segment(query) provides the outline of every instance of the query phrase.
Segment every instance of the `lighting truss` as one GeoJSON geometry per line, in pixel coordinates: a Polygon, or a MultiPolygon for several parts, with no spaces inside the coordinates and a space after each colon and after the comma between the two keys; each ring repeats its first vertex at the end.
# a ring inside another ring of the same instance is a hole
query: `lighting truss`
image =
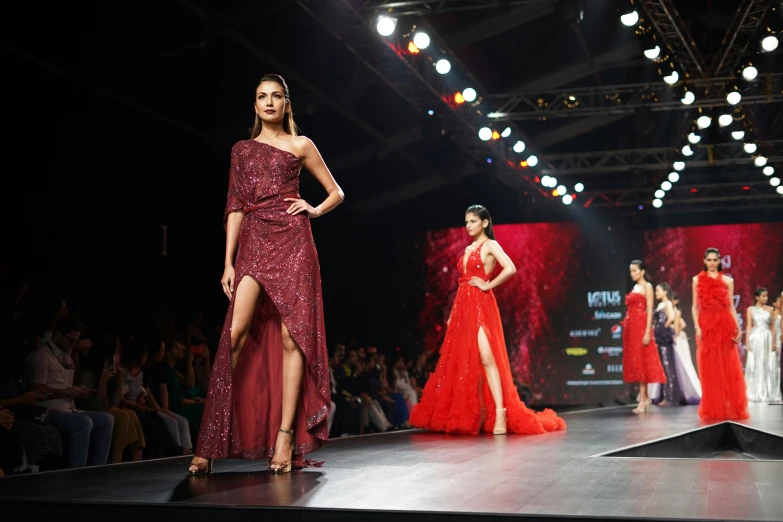
{"type": "MultiPolygon", "coordinates": [[[[553,169],[544,168],[540,170],[541,175],[554,175],[560,178],[570,175],[593,173],[619,173],[633,170],[660,171],[670,170],[672,165],[670,157],[672,147],[660,147],[658,148],[630,149],[611,151],[594,151],[588,152],[544,155],[540,159],[551,165],[553,169]]],[[[711,151],[712,159],[685,160],[687,168],[714,166],[753,165],[753,157],[745,152],[739,142],[734,141],[726,143],[690,145],[695,150],[711,151]]],[[[767,156],[769,165],[783,163],[783,139],[766,141],[766,143],[773,152],[767,156]]],[[[649,198],[649,187],[646,191],[649,198]]]]}
{"type": "MultiPolygon", "coordinates": [[[[433,108],[453,142],[476,161],[483,162],[489,156],[495,156],[500,181],[521,192],[532,189],[546,195],[538,184],[519,174],[519,169],[512,166],[523,158],[510,151],[508,142],[503,140],[480,141],[478,137],[478,129],[489,124],[486,117],[487,109],[482,103],[486,91],[447,47],[439,36],[422,18],[412,15],[404,17],[406,29],[414,26],[427,32],[433,43],[434,50],[417,54],[408,53],[408,39],[399,36],[404,29],[399,28],[389,37],[381,37],[374,28],[374,7],[383,8],[384,15],[397,16],[396,12],[389,12],[390,6],[399,3],[368,5],[357,8],[348,0],[325,2],[318,0],[298,0],[298,5],[318,23],[338,39],[366,66],[416,110],[420,113],[433,108]],[[472,106],[456,106],[447,100],[447,96],[455,90],[447,77],[457,74],[460,81],[478,90],[479,98],[472,106]],[[447,58],[452,64],[452,71],[447,75],[438,74],[433,65],[436,58],[447,58]]],[[[512,125],[514,139],[525,141],[531,154],[535,152],[530,140],[512,125]]],[[[418,2],[421,6],[439,3],[418,2]]]]}
{"type": "Polygon", "coordinates": [[[751,43],[755,42],[754,37],[759,30],[768,11],[775,2],[774,0],[742,0],[734,18],[721,43],[719,52],[711,69],[711,75],[730,74],[741,64],[742,59],[751,43]]]}
{"type": "Polygon", "coordinates": [[[365,2],[358,10],[363,13],[374,13],[392,10],[394,16],[425,16],[430,14],[452,12],[484,10],[486,9],[505,10],[510,8],[533,4],[553,4],[555,0],[509,0],[502,2],[495,0],[442,0],[438,1],[420,0],[390,2],[374,0],[365,2]]]}
{"type": "MultiPolygon", "coordinates": [[[[673,99],[670,86],[660,84],[639,83],[633,84],[601,86],[533,92],[507,93],[488,96],[500,106],[493,114],[495,121],[514,121],[601,115],[602,114],[630,114],[641,108],[657,111],[688,110],[698,107],[707,108],[729,106],[724,95],[720,96],[713,95],[708,99],[697,99],[693,105],[685,105],[678,99],[673,99]]],[[[764,94],[743,94],[741,105],[767,103],[775,103],[783,101],[783,93],[773,87],[783,78],[783,73],[773,73],[759,76],[757,80],[758,92],[764,94]]],[[[723,92],[722,86],[734,81],[733,77],[707,79],[698,79],[687,83],[689,89],[710,88],[723,92]]]]}
{"type": "Polygon", "coordinates": [[[680,78],[684,78],[688,76],[692,79],[705,77],[707,71],[702,57],[695,43],[690,35],[675,6],[673,0],[643,0],[644,11],[661,39],[664,45],[669,51],[675,63],[675,67],[679,69],[680,78]]]}

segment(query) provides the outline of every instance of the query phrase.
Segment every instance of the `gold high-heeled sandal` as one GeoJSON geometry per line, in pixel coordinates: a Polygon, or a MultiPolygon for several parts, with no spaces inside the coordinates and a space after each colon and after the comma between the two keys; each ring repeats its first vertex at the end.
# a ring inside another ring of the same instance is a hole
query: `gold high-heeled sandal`
{"type": "MultiPolygon", "coordinates": [[[[499,414],[502,413],[505,421],[506,420],[507,422],[506,415],[506,408],[500,408],[496,409],[496,419],[499,414]]],[[[508,430],[504,429],[493,429],[493,434],[495,435],[499,435],[506,434],[508,430]]]]}
{"type": "Polygon", "coordinates": [[[214,459],[210,458],[204,463],[200,463],[196,464],[192,463],[189,468],[189,475],[194,476],[201,476],[211,474],[213,470],[213,463],[214,459]]]}
{"type": "Polygon", "coordinates": [[[270,462],[270,468],[273,473],[278,474],[287,473],[292,471],[293,460],[294,434],[294,429],[287,430],[280,428],[279,431],[280,432],[291,436],[291,440],[292,452],[291,458],[281,463],[277,463],[273,461],[270,462]]]}

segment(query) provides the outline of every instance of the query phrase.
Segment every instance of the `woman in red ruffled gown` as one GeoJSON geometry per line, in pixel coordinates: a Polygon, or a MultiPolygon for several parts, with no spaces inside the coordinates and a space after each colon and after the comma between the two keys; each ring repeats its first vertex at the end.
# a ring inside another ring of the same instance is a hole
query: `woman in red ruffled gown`
{"type": "Polygon", "coordinates": [[[523,434],[538,434],[565,429],[565,422],[550,409],[537,413],[527,408],[520,399],[512,378],[499,311],[492,289],[500,285],[516,272],[514,265],[494,238],[490,215],[484,207],[475,204],[466,210],[466,228],[473,241],[458,261],[459,286],[449,319],[436,370],[428,379],[419,403],[412,408],[409,423],[414,426],[431,430],[457,434],[477,434],[481,431],[504,435],[507,431],[523,434]],[[489,280],[497,261],[503,269],[495,279],[489,280]]]}
{"type": "Polygon", "coordinates": [[[296,135],[287,85],[279,75],[263,75],[254,93],[255,124],[250,139],[238,142],[232,148],[227,203],[224,216],[226,239],[225,268],[221,283],[230,301],[213,367],[204,412],[190,473],[198,475],[212,472],[212,458],[270,459],[270,469],[282,473],[305,465],[302,456],[319,448],[328,440],[327,419],[331,398],[325,337],[319,263],[309,219],[324,215],[345,198],[311,140],[296,135]],[[299,174],[303,165],[329,193],[324,202],[314,208],[298,196],[299,174]]]}
{"type": "Polygon", "coordinates": [[[623,374],[624,382],[638,382],[640,389],[639,395],[640,401],[636,408],[632,410],[635,414],[649,411],[651,400],[648,395],[647,383],[666,383],[666,377],[660,358],[658,349],[652,337],[652,325],[654,298],[654,292],[652,284],[646,280],[646,265],[640,260],[634,260],[630,263],[629,272],[631,277],[635,284],[633,289],[626,296],[626,315],[622,323],[623,347],[623,374]]]}
{"type": "Polygon", "coordinates": [[[704,270],[693,278],[693,300],[692,311],[696,333],[697,349],[697,366],[702,387],[702,397],[698,410],[699,416],[706,420],[737,420],[749,418],[747,391],[743,372],[736,344],[741,339],[741,331],[733,300],[734,290],[733,279],[722,274],[722,267],[720,254],[717,248],[708,248],[704,255],[704,270]]]}

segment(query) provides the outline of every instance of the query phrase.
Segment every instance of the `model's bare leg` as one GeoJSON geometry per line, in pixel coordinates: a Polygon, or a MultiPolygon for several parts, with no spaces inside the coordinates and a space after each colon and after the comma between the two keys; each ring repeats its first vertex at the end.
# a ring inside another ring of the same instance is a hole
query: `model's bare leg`
{"type": "Polygon", "coordinates": [[[483,365],[489,388],[495,404],[496,412],[495,425],[493,431],[498,433],[506,431],[506,420],[501,382],[499,372],[491,348],[490,344],[483,327],[479,327],[478,342],[481,361],[483,365]]]}
{"type": "MultiPolygon", "coordinates": [[[[239,283],[234,296],[234,303],[231,328],[230,353],[231,370],[233,374],[239,359],[240,354],[249,337],[253,316],[261,290],[260,284],[253,277],[245,276],[239,283]]],[[[207,467],[208,460],[194,455],[191,464],[190,470],[196,472],[207,467]]]]}
{"type": "Polygon", "coordinates": [[[647,387],[647,383],[640,382],[640,401],[636,408],[632,411],[635,413],[641,413],[647,411],[650,402],[649,399],[647,387]]]}
{"type": "Polygon", "coordinates": [[[274,470],[286,471],[290,470],[293,450],[294,436],[292,432],[295,415],[304,372],[304,356],[301,350],[292,337],[285,324],[282,324],[283,364],[282,416],[280,429],[285,431],[279,431],[272,461],[270,468],[274,470]]]}

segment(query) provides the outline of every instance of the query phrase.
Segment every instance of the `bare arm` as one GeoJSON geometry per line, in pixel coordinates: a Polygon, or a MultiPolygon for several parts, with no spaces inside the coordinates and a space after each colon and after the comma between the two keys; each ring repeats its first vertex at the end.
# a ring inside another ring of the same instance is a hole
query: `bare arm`
{"type": "Polygon", "coordinates": [[[682,330],[681,325],[682,324],[681,311],[677,308],[674,313],[675,313],[674,323],[675,337],[679,335],[679,334],[682,330]]]}
{"type": "Polygon", "coordinates": [[[228,215],[226,225],[226,245],[225,258],[224,262],[225,266],[233,266],[234,258],[237,249],[239,233],[242,222],[244,218],[244,211],[233,211],[228,215]]]}
{"type": "MultiPolygon", "coordinates": [[[[304,136],[294,138],[294,146],[297,150],[303,166],[310,172],[323,187],[328,194],[325,200],[317,206],[308,208],[294,209],[296,204],[292,204],[288,212],[294,214],[305,210],[310,218],[322,216],[332,210],[344,200],[344,193],[333,177],[316,147],[312,141],[304,136]]],[[[290,200],[295,201],[295,199],[287,198],[286,201],[290,200]]]]}
{"type": "Polygon", "coordinates": [[[734,284],[733,279],[725,276],[723,276],[723,281],[727,284],[728,290],[728,298],[730,309],[732,312],[732,316],[735,322],[737,330],[737,335],[736,339],[738,342],[741,338],[742,334],[738,316],[736,309],[734,305],[734,284]]]}
{"type": "Polygon", "coordinates": [[[652,325],[654,305],[654,292],[651,284],[648,281],[645,286],[645,295],[647,303],[647,315],[646,326],[644,335],[643,340],[643,344],[647,345],[650,342],[652,325]]]}
{"type": "MultiPolygon", "coordinates": [[[[746,343],[750,337],[750,333],[752,329],[752,311],[750,306],[748,306],[746,312],[746,343]]],[[[748,344],[747,348],[750,352],[752,350],[748,344]]],[[[773,338],[774,339],[774,334],[773,338]]]]}
{"type": "Polygon", "coordinates": [[[486,286],[486,290],[490,290],[502,284],[516,273],[516,268],[513,262],[504,251],[497,241],[492,240],[488,242],[489,251],[488,253],[494,256],[496,260],[501,266],[502,270],[497,277],[488,282],[486,286]]]}
{"type": "Polygon", "coordinates": [[[694,323],[694,326],[697,338],[700,339],[701,337],[701,330],[699,324],[697,293],[698,293],[698,280],[695,276],[692,281],[692,315],[694,323]]]}
{"type": "Polygon", "coordinates": [[[664,309],[667,317],[664,327],[670,327],[675,322],[676,316],[673,305],[670,300],[665,303],[664,309]]]}

